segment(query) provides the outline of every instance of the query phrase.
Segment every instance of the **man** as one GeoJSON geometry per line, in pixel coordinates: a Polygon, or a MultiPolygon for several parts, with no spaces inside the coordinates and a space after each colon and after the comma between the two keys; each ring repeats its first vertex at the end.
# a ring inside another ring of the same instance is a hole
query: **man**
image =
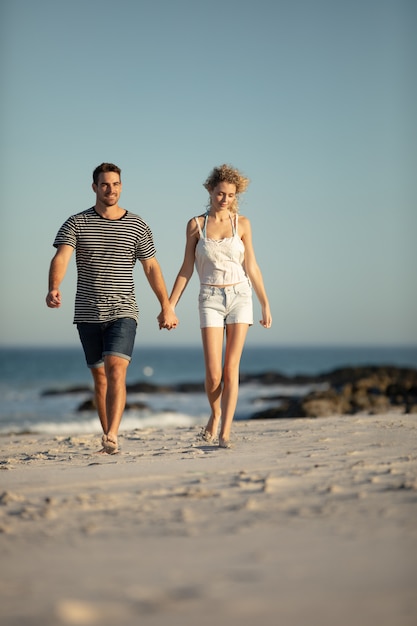
{"type": "Polygon", "coordinates": [[[60,286],[65,275],[72,253],[76,250],[77,280],[74,320],[94,382],[95,402],[103,431],[101,452],[113,454],[118,452],[118,432],[126,401],[126,373],[132,355],[138,318],[138,310],[134,290],[133,269],[137,259],[141,262],[147,279],[161,306],[161,311],[158,317],[159,327],[169,330],[177,326],[178,320],[168,298],[165,282],[157,259],[151,230],[140,217],[123,209],[118,204],[122,188],[120,168],[110,163],[103,163],[94,170],[92,188],[96,195],[96,202],[93,207],[70,217],[60,228],[53,244],[57,250],[51,262],[49,273],[49,290],[45,300],[49,308],[59,308],[61,304],[60,286]]]}

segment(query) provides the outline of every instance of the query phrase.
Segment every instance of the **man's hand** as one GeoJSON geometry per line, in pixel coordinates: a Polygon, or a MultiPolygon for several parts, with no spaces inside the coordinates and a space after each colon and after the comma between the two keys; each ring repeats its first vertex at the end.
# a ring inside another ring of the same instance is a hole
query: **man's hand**
{"type": "Polygon", "coordinates": [[[49,291],[46,297],[46,303],[49,308],[59,308],[61,305],[61,294],[59,290],[52,290],[50,291],[49,291]]]}
{"type": "Polygon", "coordinates": [[[164,328],[168,330],[175,329],[179,323],[179,321],[175,314],[174,308],[170,307],[162,309],[160,313],[157,318],[160,329],[164,328]]]}

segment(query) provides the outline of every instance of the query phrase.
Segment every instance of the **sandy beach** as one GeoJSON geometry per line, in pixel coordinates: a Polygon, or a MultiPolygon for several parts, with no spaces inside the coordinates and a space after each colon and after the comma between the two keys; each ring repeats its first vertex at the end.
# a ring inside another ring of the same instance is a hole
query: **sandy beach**
{"type": "Polygon", "coordinates": [[[417,415],[390,414],[235,422],[233,430],[234,449],[225,451],[198,440],[198,428],[146,429],[120,432],[121,453],[113,456],[94,454],[100,446],[97,435],[70,436],[11,435],[0,438],[0,621],[3,626],[97,624],[192,625],[303,626],[415,626],[417,622],[417,415]]]}

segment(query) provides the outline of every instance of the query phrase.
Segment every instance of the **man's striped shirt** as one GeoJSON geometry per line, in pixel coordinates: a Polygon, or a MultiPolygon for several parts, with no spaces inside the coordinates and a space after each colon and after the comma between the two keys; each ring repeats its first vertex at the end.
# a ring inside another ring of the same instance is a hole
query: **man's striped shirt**
{"type": "Polygon", "coordinates": [[[152,233],[148,225],[137,215],[127,212],[118,220],[109,220],[101,217],[93,207],[69,218],[59,229],[53,245],[57,248],[61,243],[75,247],[77,271],[77,289],[75,303],[74,323],[83,322],[97,323],[109,321],[123,317],[131,317],[137,321],[139,313],[134,290],[133,269],[137,260],[145,260],[154,257],[156,253],[152,233]]]}

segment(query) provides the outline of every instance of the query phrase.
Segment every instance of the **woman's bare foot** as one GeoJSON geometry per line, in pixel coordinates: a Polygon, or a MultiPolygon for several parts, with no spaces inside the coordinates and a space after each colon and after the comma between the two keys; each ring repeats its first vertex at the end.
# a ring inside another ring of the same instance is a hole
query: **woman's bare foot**
{"type": "Polygon", "coordinates": [[[210,443],[216,440],[218,427],[220,420],[220,416],[216,418],[212,415],[211,415],[205,428],[202,432],[202,436],[204,440],[210,443]]]}
{"type": "Polygon", "coordinates": [[[210,443],[214,443],[215,439],[215,436],[210,433],[204,428],[203,428],[200,433],[200,436],[205,442],[210,443]]]}
{"type": "Polygon", "coordinates": [[[104,451],[108,454],[114,454],[118,453],[118,441],[117,436],[111,433],[110,434],[104,435],[103,434],[102,441],[104,451]]]}

